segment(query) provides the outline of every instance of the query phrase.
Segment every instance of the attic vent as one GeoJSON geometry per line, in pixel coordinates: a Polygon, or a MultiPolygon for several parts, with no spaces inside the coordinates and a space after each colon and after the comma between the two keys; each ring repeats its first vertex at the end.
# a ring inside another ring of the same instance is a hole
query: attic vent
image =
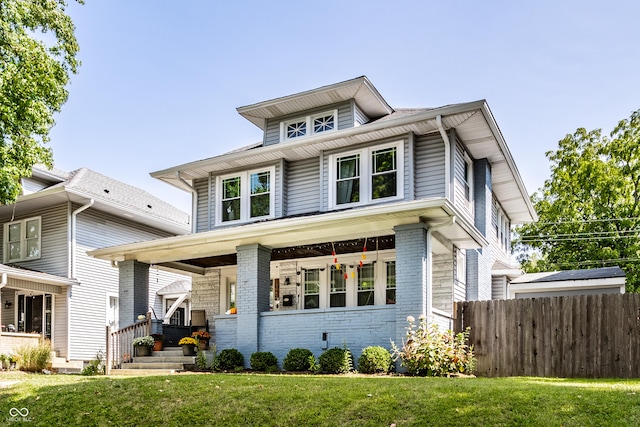
{"type": "Polygon", "coordinates": [[[104,189],[103,191],[108,194],[109,193],[111,192],[107,189],[104,189]]]}
{"type": "Polygon", "coordinates": [[[147,208],[151,209],[152,207],[153,206],[149,204],[148,203],[147,208]]]}

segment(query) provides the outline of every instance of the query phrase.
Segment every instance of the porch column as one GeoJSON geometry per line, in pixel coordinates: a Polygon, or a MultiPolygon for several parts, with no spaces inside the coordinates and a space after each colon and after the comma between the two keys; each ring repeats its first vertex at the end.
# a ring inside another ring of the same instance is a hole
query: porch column
{"type": "Polygon", "coordinates": [[[394,227],[395,235],[396,259],[396,281],[397,285],[396,294],[396,333],[395,342],[399,345],[405,337],[407,323],[406,318],[410,315],[418,320],[419,315],[429,313],[432,289],[428,289],[427,271],[428,267],[428,256],[427,227],[425,223],[418,223],[398,226],[394,227]]]}
{"type": "Polygon", "coordinates": [[[251,354],[259,350],[259,313],[269,310],[270,272],[271,249],[257,244],[237,246],[237,292],[236,296],[237,318],[237,330],[236,337],[238,350],[243,354],[245,361],[245,366],[249,367],[249,361],[251,354]]]}
{"type": "MultiPolygon", "coordinates": [[[[474,161],[474,220],[476,228],[489,240],[491,241],[490,235],[492,231],[492,214],[493,198],[491,176],[491,167],[487,159],[482,159],[474,161]]],[[[491,271],[494,260],[490,248],[467,250],[467,300],[486,300],[491,299],[491,271]]]]}
{"type": "Polygon", "coordinates": [[[137,320],[137,316],[141,314],[146,314],[149,310],[149,265],[134,260],[118,262],[119,272],[119,323],[120,327],[125,327],[132,324],[137,320]]]}

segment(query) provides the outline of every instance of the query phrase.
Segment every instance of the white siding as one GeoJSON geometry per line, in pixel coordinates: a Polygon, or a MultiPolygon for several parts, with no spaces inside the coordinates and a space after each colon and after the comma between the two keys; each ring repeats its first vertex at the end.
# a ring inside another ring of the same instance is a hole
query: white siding
{"type": "Polygon", "coordinates": [[[416,199],[424,199],[434,197],[444,197],[445,193],[445,154],[444,141],[438,136],[433,135],[427,136],[417,137],[415,141],[415,194],[416,199]]]}
{"type": "Polygon", "coordinates": [[[320,210],[321,202],[320,173],[319,158],[313,158],[307,160],[287,163],[287,169],[288,173],[287,186],[288,190],[286,196],[288,207],[287,215],[293,215],[316,212],[320,210]]]}
{"type": "Polygon", "coordinates": [[[194,188],[197,192],[196,221],[197,219],[196,228],[196,232],[208,231],[210,228],[210,210],[212,207],[211,201],[212,191],[210,193],[209,178],[195,180],[194,184],[194,188]]]}
{"type": "MultiPolygon", "coordinates": [[[[127,222],[119,218],[107,216],[91,208],[77,215],[76,278],[81,284],[72,289],[70,327],[70,358],[74,360],[88,360],[94,358],[99,350],[105,351],[105,329],[107,322],[107,294],[118,294],[119,286],[119,273],[117,267],[113,267],[109,261],[96,259],[86,255],[86,251],[99,248],[169,236],[171,235],[140,224],[127,222]]],[[[155,292],[168,281],[160,279],[150,271],[148,276],[155,281],[150,287],[150,306],[160,309],[155,298],[155,292]]]]}

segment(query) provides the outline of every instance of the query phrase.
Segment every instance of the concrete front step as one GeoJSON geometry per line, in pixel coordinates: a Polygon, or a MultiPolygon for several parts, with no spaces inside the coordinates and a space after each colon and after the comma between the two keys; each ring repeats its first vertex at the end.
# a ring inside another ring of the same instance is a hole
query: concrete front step
{"type": "Polygon", "coordinates": [[[195,365],[195,356],[184,356],[183,351],[181,347],[166,348],[161,351],[152,351],[152,356],[140,356],[134,357],[132,362],[123,364],[121,369],[111,369],[111,375],[168,375],[184,371],[184,365],[195,365]]]}
{"type": "Polygon", "coordinates": [[[114,376],[139,376],[146,375],[144,376],[159,375],[172,375],[177,373],[177,370],[167,369],[112,369],[110,374],[114,376]]]}

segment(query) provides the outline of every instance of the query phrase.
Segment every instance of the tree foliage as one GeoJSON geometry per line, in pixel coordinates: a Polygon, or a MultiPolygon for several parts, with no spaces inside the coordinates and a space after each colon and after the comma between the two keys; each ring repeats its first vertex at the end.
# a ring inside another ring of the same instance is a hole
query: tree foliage
{"type": "Polygon", "coordinates": [[[67,0],[1,0],[0,8],[0,204],[14,203],[21,190],[20,178],[31,175],[32,165],[39,163],[52,167],[52,152],[45,144],[49,141],[49,132],[54,123],[53,114],[59,111],[68,98],[67,86],[71,73],[76,73],[79,63],[76,57],[79,47],[74,34],[75,27],[66,12],[67,0]]]}
{"type": "Polygon", "coordinates": [[[628,119],[621,120],[608,137],[603,135],[601,130],[586,131],[583,127],[561,140],[557,150],[545,153],[551,164],[551,177],[546,180],[542,189],[533,196],[533,202],[539,217],[539,222],[520,226],[516,231],[519,236],[516,247],[522,267],[529,272],[544,270],[588,268],[618,265],[627,273],[627,291],[640,290],[640,241],[638,237],[640,229],[640,110],[636,110],[628,119]],[[531,249],[539,251],[542,256],[532,255],[531,249]]]}

